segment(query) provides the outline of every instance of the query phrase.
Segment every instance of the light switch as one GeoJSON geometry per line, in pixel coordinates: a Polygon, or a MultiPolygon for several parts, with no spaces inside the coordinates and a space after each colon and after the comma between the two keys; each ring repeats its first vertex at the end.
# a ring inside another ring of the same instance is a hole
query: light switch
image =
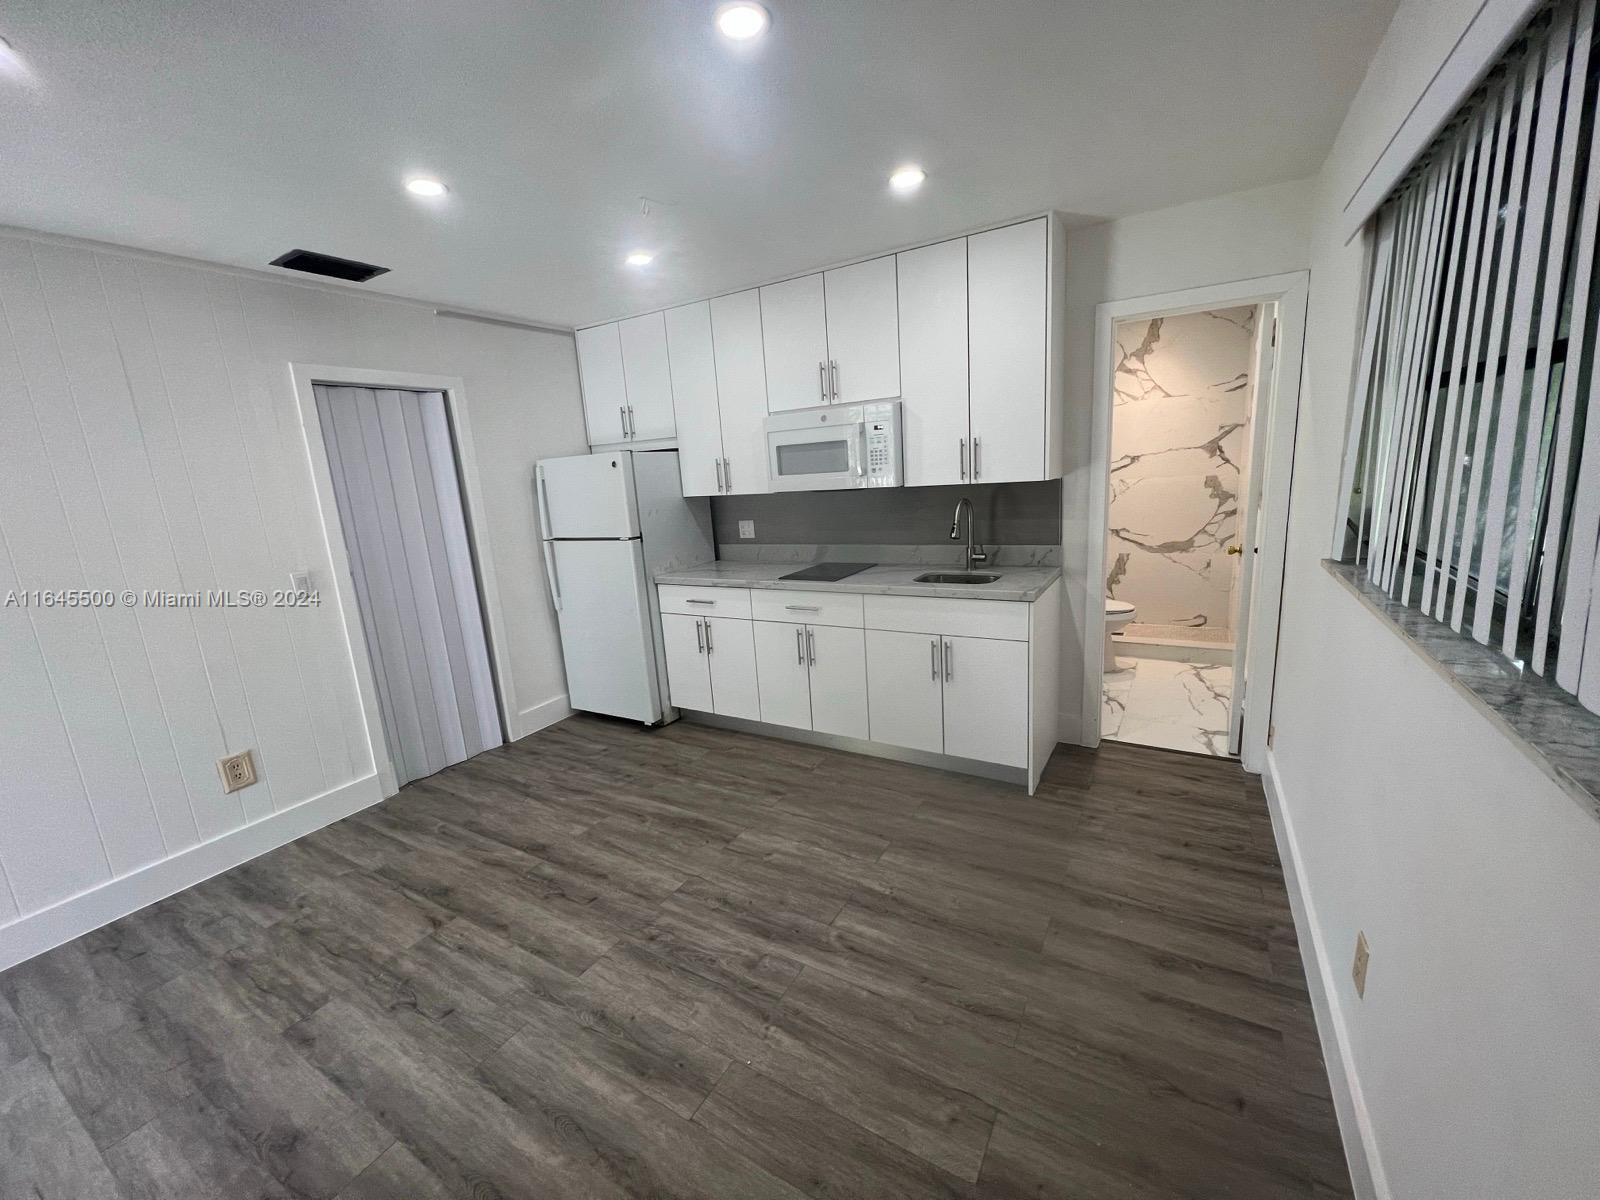
{"type": "Polygon", "coordinates": [[[755,525],[753,520],[739,520],[739,537],[742,539],[753,539],[755,536],[755,525]]]}

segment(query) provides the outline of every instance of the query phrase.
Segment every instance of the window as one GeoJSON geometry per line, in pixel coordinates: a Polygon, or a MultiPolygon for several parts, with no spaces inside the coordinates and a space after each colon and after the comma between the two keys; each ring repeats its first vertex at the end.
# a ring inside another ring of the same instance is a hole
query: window
{"type": "Polygon", "coordinates": [[[1504,654],[1600,710],[1600,415],[1594,415],[1596,319],[1596,234],[1600,211],[1600,158],[1595,152],[1599,57],[1594,46],[1595,0],[1568,0],[1543,8],[1373,217],[1367,230],[1368,274],[1343,495],[1348,498],[1343,554],[1391,597],[1504,654]]]}

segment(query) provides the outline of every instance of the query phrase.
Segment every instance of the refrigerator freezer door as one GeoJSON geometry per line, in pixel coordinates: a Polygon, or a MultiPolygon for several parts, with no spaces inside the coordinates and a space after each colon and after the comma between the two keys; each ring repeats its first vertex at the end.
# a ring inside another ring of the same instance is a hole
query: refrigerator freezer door
{"type": "Polygon", "coordinates": [[[663,715],[641,545],[638,541],[550,541],[544,545],[553,558],[561,593],[559,628],[568,681],[569,701],[573,708],[654,724],[663,715]]]}
{"type": "Polygon", "coordinates": [[[547,459],[537,463],[537,488],[543,538],[548,539],[587,538],[632,538],[640,535],[631,454],[620,452],[547,459]]]}

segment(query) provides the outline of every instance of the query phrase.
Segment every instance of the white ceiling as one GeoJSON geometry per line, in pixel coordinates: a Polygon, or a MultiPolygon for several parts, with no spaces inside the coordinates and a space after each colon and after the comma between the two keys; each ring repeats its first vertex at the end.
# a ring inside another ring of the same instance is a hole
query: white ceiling
{"type": "Polygon", "coordinates": [[[0,222],[255,267],[297,246],[392,267],[368,288],[560,324],[579,324],[725,291],[811,267],[1051,207],[1088,219],[1124,215],[1315,172],[1396,4],[1392,0],[770,0],[773,28],[756,47],[733,47],[713,31],[714,0],[446,0],[430,4],[375,0],[137,0],[25,0],[0,6],[0,32],[26,64],[26,76],[0,73],[0,222]],[[923,163],[930,177],[915,199],[892,198],[884,178],[902,160],[923,163]],[[453,188],[445,202],[420,202],[401,191],[404,175],[433,172],[453,188]],[[660,252],[645,272],[623,267],[622,254],[640,245],[660,252]]]}

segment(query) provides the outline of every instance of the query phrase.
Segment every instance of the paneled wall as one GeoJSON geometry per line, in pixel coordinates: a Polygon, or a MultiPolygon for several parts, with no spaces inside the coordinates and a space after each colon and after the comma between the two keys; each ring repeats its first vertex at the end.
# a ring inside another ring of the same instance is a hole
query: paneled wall
{"type": "Polygon", "coordinates": [[[0,772],[0,926],[228,835],[373,773],[372,749],[356,691],[350,635],[341,622],[288,364],[300,362],[460,376],[489,519],[477,531],[495,558],[510,660],[513,736],[561,708],[566,685],[541,570],[529,488],[535,458],[585,448],[571,338],[435,317],[425,306],[13,232],[0,234],[0,772]],[[158,606],[143,593],[286,588],[296,570],[309,570],[323,602],[310,608],[158,606]],[[253,748],[261,782],[224,796],[215,759],[253,748]],[[107,606],[64,607],[29,592],[105,588],[107,606]]]}

